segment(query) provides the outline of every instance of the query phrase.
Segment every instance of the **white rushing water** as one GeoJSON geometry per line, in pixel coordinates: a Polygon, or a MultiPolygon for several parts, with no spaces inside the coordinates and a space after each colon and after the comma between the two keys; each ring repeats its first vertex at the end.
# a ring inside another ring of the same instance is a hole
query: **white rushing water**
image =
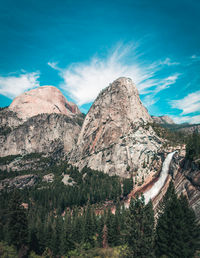
{"type": "Polygon", "coordinates": [[[168,176],[169,166],[173,156],[176,151],[173,152],[168,154],[163,164],[161,174],[160,172],[160,176],[158,180],[158,181],[155,182],[151,189],[147,190],[144,194],[145,199],[145,203],[146,205],[149,201],[149,200],[154,198],[160,191],[162,187],[163,187],[167,177],[168,176]]]}

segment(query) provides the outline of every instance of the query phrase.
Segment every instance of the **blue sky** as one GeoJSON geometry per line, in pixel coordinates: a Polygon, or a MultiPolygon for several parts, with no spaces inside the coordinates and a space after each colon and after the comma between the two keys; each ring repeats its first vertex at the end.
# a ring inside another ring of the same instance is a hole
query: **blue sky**
{"type": "Polygon", "coordinates": [[[0,14],[0,106],[9,105],[14,97],[30,89],[45,85],[57,86],[68,99],[78,104],[82,112],[86,112],[100,91],[119,76],[126,76],[132,78],[138,88],[142,101],[152,115],[169,115],[178,123],[186,122],[193,123],[200,123],[200,0],[170,0],[166,1],[156,0],[126,0],[102,1],[50,0],[46,1],[32,0],[1,1],[0,14]]]}

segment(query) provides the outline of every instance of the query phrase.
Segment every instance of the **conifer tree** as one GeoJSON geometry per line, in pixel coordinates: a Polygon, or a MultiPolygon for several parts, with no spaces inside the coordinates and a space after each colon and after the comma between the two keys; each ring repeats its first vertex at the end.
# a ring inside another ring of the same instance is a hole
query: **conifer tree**
{"type": "Polygon", "coordinates": [[[27,213],[23,206],[20,204],[22,204],[22,200],[20,194],[17,190],[15,190],[12,195],[9,202],[8,207],[8,222],[7,226],[8,234],[8,243],[15,246],[18,250],[23,246],[27,246],[28,236],[28,228],[27,213]]]}
{"type": "Polygon", "coordinates": [[[156,230],[156,256],[159,257],[164,256],[176,258],[180,257],[190,258],[188,257],[193,257],[199,240],[199,229],[195,221],[194,212],[188,207],[187,200],[183,196],[178,200],[172,181],[169,186],[168,190],[164,198],[164,202],[158,220],[156,230]]]}
{"type": "Polygon", "coordinates": [[[144,196],[140,197],[142,198],[136,197],[136,199],[131,199],[128,216],[127,219],[126,223],[127,229],[127,239],[130,250],[130,257],[139,257],[144,258],[149,257],[153,257],[153,243],[154,235],[153,231],[154,227],[154,216],[153,212],[152,203],[150,202],[145,208],[144,200],[144,196]]]}

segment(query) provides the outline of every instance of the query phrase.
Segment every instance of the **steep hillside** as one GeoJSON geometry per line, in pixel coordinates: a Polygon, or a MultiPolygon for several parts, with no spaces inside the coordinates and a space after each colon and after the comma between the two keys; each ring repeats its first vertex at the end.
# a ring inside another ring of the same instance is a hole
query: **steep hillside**
{"type": "Polygon", "coordinates": [[[84,121],[78,140],[76,147],[72,150],[70,162],[80,168],[85,166],[112,174],[116,174],[125,177],[127,177],[136,172],[141,178],[148,173],[147,162],[150,166],[162,146],[162,142],[161,141],[149,124],[152,120],[146,109],[142,104],[136,87],[130,78],[119,78],[101,92],[90,109],[84,121]]]}
{"type": "Polygon", "coordinates": [[[75,145],[80,131],[83,120],[83,116],[76,105],[67,101],[60,91],[54,87],[44,86],[23,94],[13,100],[12,104],[7,108],[0,110],[0,142],[1,146],[0,153],[0,157],[4,157],[12,155],[26,155],[32,153],[44,153],[47,155],[51,155],[59,150],[61,156],[67,155],[75,145]]]}

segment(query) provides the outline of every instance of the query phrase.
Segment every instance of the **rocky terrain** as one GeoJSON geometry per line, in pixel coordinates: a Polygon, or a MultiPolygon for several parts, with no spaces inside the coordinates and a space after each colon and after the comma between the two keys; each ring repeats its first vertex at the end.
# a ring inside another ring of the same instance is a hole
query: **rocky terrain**
{"type": "Polygon", "coordinates": [[[162,141],[156,134],[149,124],[153,121],[146,109],[142,104],[136,87],[130,78],[119,78],[101,92],[93,104],[85,118],[77,143],[71,154],[70,162],[81,169],[86,166],[102,171],[111,175],[116,174],[124,177],[128,177],[136,172],[140,178],[147,176],[149,170],[147,168],[146,164],[151,164],[155,158],[156,155],[162,147],[162,141]]]}
{"type": "Polygon", "coordinates": [[[171,172],[174,182],[176,191],[179,196],[182,192],[187,197],[190,207],[192,207],[195,212],[199,222],[200,222],[200,170],[199,161],[196,161],[191,163],[182,157],[178,155],[175,155],[172,161],[171,166],[170,172],[171,172]]]}
{"type": "Polygon", "coordinates": [[[83,119],[82,115],[75,104],[68,102],[59,90],[54,87],[46,86],[30,91],[21,95],[15,99],[13,101],[9,107],[0,111],[0,142],[1,146],[0,153],[0,157],[3,157],[13,155],[26,155],[32,153],[43,153],[51,155],[59,152],[66,156],[71,151],[72,147],[76,144],[76,140],[80,132],[81,126],[83,119]]]}
{"type": "Polygon", "coordinates": [[[37,176],[33,174],[28,174],[30,175],[25,175],[19,176],[9,179],[5,179],[0,181],[0,190],[1,190],[6,187],[9,190],[16,188],[22,189],[26,187],[32,187],[36,182],[38,177],[37,176]]]}
{"type": "Polygon", "coordinates": [[[154,123],[161,124],[175,124],[173,120],[168,116],[158,116],[160,117],[155,116],[151,116],[153,120],[154,123]]]}
{"type": "MultiPolygon", "coordinates": [[[[32,170],[37,171],[44,170],[51,166],[52,159],[57,160],[64,158],[70,163],[80,169],[86,166],[112,175],[116,174],[122,177],[133,177],[135,186],[129,197],[133,196],[137,193],[145,191],[151,187],[157,179],[161,170],[163,162],[168,153],[179,148],[179,153],[175,154],[170,167],[170,173],[162,190],[154,200],[154,206],[156,207],[166,191],[171,178],[173,178],[177,192],[186,194],[190,204],[200,219],[200,178],[199,167],[194,163],[190,166],[184,162],[184,146],[164,147],[165,140],[159,137],[152,125],[154,123],[172,126],[183,130],[190,128],[199,128],[199,125],[193,126],[186,125],[178,128],[170,118],[166,116],[156,117],[151,117],[146,109],[142,104],[136,87],[130,78],[119,78],[102,91],[94,102],[85,118],[81,114],[76,105],[67,101],[60,91],[54,87],[46,86],[25,93],[16,98],[9,107],[0,111],[0,171],[25,171],[22,175],[1,180],[0,189],[7,187],[11,188],[15,187],[20,188],[27,186],[33,186],[37,181],[38,176],[31,173],[25,175],[26,171],[32,170]]],[[[54,173],[45,172],[42,180],[50,183],[54,181],[54,173]]],[[[73,185],[73,181],[66,175],[62,175],[63,184],[73,185]]]]}

